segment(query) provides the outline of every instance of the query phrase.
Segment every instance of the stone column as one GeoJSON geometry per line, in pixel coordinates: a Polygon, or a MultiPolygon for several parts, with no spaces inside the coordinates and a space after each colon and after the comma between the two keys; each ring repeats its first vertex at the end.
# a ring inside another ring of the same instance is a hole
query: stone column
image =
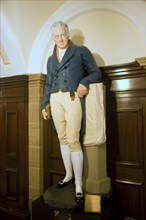
{"type": "Polygon", "coordinates": [[[105,86],[101,83],[97,83],[95,84],[91,84],[90,87],[88,95],[86,97],[86,133],[84,136],[83,140],[84,140],[83,144],[84,144],[83,148],[84,154],[84,168],[83,185],[85,192],[96,194],[109,193],[110,189],[110,179],[107,175],[107,171],[106,166],[107,166],[106,157],[106,126],[105,105],[106,107],[105,100],[105,86]]]}
{"type": "Polygon", "coordinates": [[[109,193],[110,189],[110,179],[111,178],[107,177],[106,160],[106,143],[104,143],[98,146],[94,145],[95,146],[85,146],[83,147],[84,153],[84,170],[83,181],[83,185],[85,192],[90,193],[96,194],[109,193]]]}
{"type": "Polygon", "coordinates": [[[30,201],[35,199],[39,197],[43,192],[43,139],[42,141],[43,135],[43,131],[42,127],[43,121],[40,108],[40,104],[42,100],[43,90],[43,86],[45,78],[45,74],[33,74],[29,75],[29,197],[30,201]]]}

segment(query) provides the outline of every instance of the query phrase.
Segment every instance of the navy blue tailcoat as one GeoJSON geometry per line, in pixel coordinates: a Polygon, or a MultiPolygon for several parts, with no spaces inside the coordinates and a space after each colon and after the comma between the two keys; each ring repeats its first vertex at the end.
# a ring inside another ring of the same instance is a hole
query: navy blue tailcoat
{"type": "MultiPolygon", "coordinates": [[[[43,100],[41,105],[41,109],[44,109],[46,105],[50,103],[50,97],[51,93],[58,92],[56,91],[61,90],[65,92],[70,91],[76,91],[78,87],[79,84],[81,84],[88,88],[90,84],[94,83],[98,83],[101,82],[101,73],[98,67],[92,54],[88,48],[84,46],[78,46],[74,44],[70,39],[69,41],[69,45],[61,62],[62,63],[59,63],[56,55],[56,45],[55,45],[53,53],[53,55],[49,57],[48,61],[47,62],[47,75],[45,84],[44,95],[43,100]]],[[[82,109],[83,111],[83,116],[85,116],[85,98],[81,98],[82,109]]],[[[85,132],[85,120],[83,120],[84,129],[83,129],[85,132]]]]}

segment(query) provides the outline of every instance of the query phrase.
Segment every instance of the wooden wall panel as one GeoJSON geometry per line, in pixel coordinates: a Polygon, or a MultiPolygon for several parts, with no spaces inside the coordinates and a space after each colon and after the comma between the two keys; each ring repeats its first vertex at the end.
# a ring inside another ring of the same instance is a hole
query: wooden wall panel
{"type": "Polygon", "coordinates": [[[118,194],[118,200],[120,208],[120,219],[135,220],[144,220],[146,217],[146,179],[145,172],[146,174],[146,138],[145,140],[146,127],[146,70],[136,62],[115,66],[103,67],[102,70],[107,90],[106,99],[106,106],[107,148],[107,166],[108,174],[111,178],[115,190],[118,194]]]}
{"type": "Polygon", "coordinates": [[[7,200],[11,200],[12,201],[18,202],[19,195],[18,192],[19,186],[18,171],[17,169],[13,169],[7,168],[6,171],[6,196],[7,200]]]}
{"type": "Polygon", "coordinates": [[[3,219],[9,220],[10,219],[28,219],[30,214],[29,215],[28,202],[28,83],[27,76],[17,76],[13,77],[2,78],[0,84],[0,116],[1,120],[0,139],[1,146],[0,151],[0,168],[1,172],[0,191],[0,217],[3,216],[3,219]]]}
{"type": "Polygon", "coordinates": [[[121,212],[123,216],[124,220],[126,215],[128,219],[144,219],[144,206],[142,201],[144,200],[143,192],[144,188],[144,186],[142,183],[138,183],[126,181],[117,181],[116,183],[116,187],[117,191],[119,194],[119,201],[121,212]]]}
{"type": "MultiPolygon", "coordinates": [[[[110,149],[109,147],[108,152],[108,156],[109,160],[115,160],[115,158],[111,158],[116,156],[116,162],[123,164],[127,164],[131,166],[142,166],[143,164],[143,126],[142,109],[140,108],[133,108],[132,110],[132,104],[130,108],[119,109],[118,106],[115,111],[112,111],[108,112],[108,117],[107,126],[109,127],[108,133],[109,139],[107,140],[111,146],[115,149],[115,155],[113,155],[113,153],[110,149]],[[111,126],[112,129],[110,129],[111,126]]],[[[126,102],[125,105],[126,107],[126,102]]]]}
{"type": "Polygon", "coordinates": [[[15,110],[13,111],[8,111],[4,112],[6,113],[6,122],[5,126],[7,126],[3,129],[6,129],[6,142],[7,140],[6,146],[6,150],[7,156],[14,154],[18,153],[17,152],[18,145],[17,142],[18,128],[17,123],[18,119],[17,114],[17,109],[15,112],[15,110]],[[12,132],[13,129],[13,134],[12,132]]]}

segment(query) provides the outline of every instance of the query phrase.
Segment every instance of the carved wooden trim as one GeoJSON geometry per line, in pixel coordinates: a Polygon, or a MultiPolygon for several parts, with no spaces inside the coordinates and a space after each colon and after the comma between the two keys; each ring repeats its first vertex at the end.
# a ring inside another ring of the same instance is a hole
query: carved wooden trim
{"type": "Polygon", "coordinates": [[[134,59],[139,63],[139,65],[144,67],[146,70],[146,57],[140,57],[142,58],[138,58],[134,59]]]}

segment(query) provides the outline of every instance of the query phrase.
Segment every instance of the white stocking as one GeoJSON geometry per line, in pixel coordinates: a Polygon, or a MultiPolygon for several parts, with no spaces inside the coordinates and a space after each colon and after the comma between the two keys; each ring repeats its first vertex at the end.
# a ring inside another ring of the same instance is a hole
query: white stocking
{"type": "Polygon", "coordinates": [[[65,182],[67,182],[72,179],[73,175],[72,165],[71,158],[71,153],[68,145],[62,144],[61,143],[60,148],[62,157],[65,168],[66,174],[65,178],[62,180],[65,182]]]}
{"type": "Polygon", "coordinates": [[[73,166],[74,173],[75,177],[76,191],[76,193],[83,193],[82,186],[82,182],[83,166],[83,154],[82,150],[75,152],[71,152],[71,158],[73,166]]]}

